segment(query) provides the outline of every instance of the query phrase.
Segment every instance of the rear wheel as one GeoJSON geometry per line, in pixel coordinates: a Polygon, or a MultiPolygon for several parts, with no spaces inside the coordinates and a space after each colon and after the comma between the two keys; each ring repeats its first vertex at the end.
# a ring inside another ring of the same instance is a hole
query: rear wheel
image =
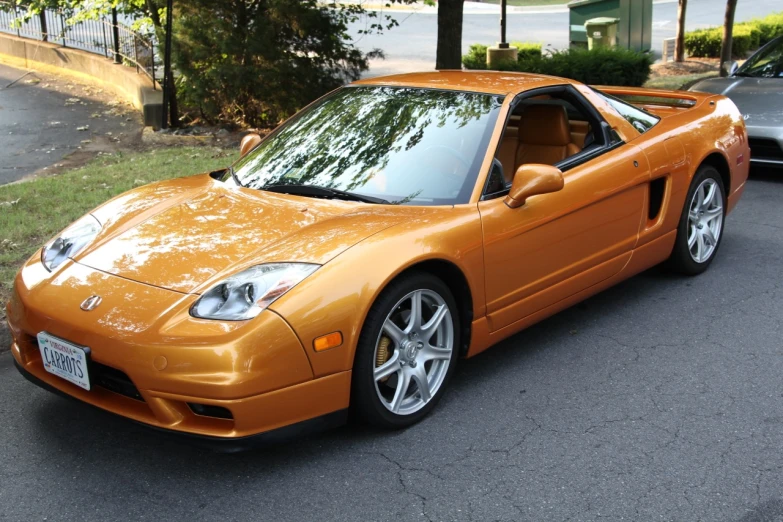
{"type": "Polygon", "coordinates": [[[352,380],[352,403],[359,415],[369,423],[386,428],[403,428],[418,422],[432,410],[443,394],[447,383],[455,368],[459,341],[459,317],[454,299],[448,287],[440,280],[426,273],[411,273],[390,284],[379,297],[369,312],[358,343],[352,380]]]}
{"type": "Polygon", "coordinates": [[[725,218],[725,191],[720,174],[713,166],[705,165],[698,170],[691,184],[678,228],[676,243],[669,261],[671,268],[678,272],[688,275],[696,275],[706,270],[716,254],[721,241],[725,218]]]}

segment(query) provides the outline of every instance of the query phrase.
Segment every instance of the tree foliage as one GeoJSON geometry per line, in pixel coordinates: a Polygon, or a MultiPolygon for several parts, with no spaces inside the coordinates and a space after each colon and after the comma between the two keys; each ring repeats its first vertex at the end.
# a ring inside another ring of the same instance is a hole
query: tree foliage
{"type": "MultiPolygon", "coordinates": [[[[359,34],[381,32],[398,25],[396,19],[382,12],[364,9],[364,0],[345,4],[333,0],[329,3],[307,0],[175,0],[173,42],[175,70],[178,75],[177,94],[186,106],[209,121],[230,121],[258,126],[274,125],[319,96],[344,83],[355,79],[368,68],[368,59],[383,56],[379,50],[364,54],[352,44],[348,26],[363,16],[368,22],[359,34]]],[[[136,28],[145,26],[154,28],[159,42],[164,42],[165,0],[23,0],[30,17],[44,9],[66,9],[71,23],[107,15],[114,9],[133,18],[136,28]]],[[[411,3],[415,0],[385,0],[386,7],[396,3],[411,3]]]]}
{"type": "Polygon", "coordinates": [[[347,26],[353,14],[352,10],[330,9],[319,6],[315,0],[292,2],[288,0],[224,0],[220,2],[209,0],[191,0],[176,9],[174,54],[176,68],[180,74],[178,89],[184,103],[197,108],[205,119],[244,122],[254,126],[264,126],[276,123],[317,97],[355,78],[368,68],[367,56],[348,43],[347,26]]]}

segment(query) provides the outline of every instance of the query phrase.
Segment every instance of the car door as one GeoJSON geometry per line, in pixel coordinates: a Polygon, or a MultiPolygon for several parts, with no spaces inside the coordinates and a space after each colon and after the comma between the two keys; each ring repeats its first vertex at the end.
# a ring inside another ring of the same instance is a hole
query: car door
{"type": "Polygon", "coordinates": [[[592,128],[601,128],[604,143],[594,144],[577,154],[555,165],[563,170],[564,188],[558,192],[531,197],[521,207],[513,209],[506,205],[502,196],[482,201],[478,205],[482,222],[485,259],[485,282],[489,328],[494,331],[509,325],[616,274],[625,266],[637,241],[650,174],[650,170],[645,156],[636,145],[623,143],[611,130],[598,111],[577,92],[569,87],[568,95],[595,119],[592,128]]]}

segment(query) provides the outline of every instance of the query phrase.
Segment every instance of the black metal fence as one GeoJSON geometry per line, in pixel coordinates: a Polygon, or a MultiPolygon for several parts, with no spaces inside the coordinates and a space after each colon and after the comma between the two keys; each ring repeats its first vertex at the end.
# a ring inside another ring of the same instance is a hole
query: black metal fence
{"type": "Polygon", "coordinates": [[[138,73],[143,73],[151,78],[154,86],[156,85],[156,67],[155,58],[156,46],[154,34],[141,34],[118,21],[116,12],[111,16],[69,23],[67,14],[61,10],[46,10],[41,13],[29,14],[26,9],[13,2],[0,0],[0,31],[21,37],[45,41],[102,55],[113,60],[136,68],[138,73]]]}

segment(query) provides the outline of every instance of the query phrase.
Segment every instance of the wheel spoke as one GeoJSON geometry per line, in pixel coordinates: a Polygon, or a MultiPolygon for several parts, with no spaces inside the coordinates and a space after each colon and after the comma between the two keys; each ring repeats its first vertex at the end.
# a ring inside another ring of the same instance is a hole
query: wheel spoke
{"type": "Polygon", "coordinates": [[[713,202],[715,195],[717,191],[717,184],[711,183],[709,186],[708,191],[701,205],[699,209],[706,212],[709,207],[713,202]]]}
{"type": "Polygon", "coordinates": [[[400,371],[397,386],[395,393],[390,405],[390,408],[393,413],[399,413],[399,410],[407,392],[410,382],[410,374],[406,371],[400,371]]]}
{"type": "Polygon", "coordinates": [[[409,321],[404,333],[410,333],[411,331],[418,330],[421,326],[422,316],[421,318],[422,310],[422,293],[420,290],[414,292],[411,296],[411,313],[409,321]]]}
{"type": "Polygon", "coordinates": [[[705,227],[703,233],[704,231],[704,236],[705,242],[707,245],[714,246],[717,244],[717,240],[712,231],[709,227],[705,227]]]}
{"type": "Polygon", "coordinates": [[[412,379],[416,382],[421,398],[424,402],[428,402],[431,397],[427,375],[426,371],[423,364],[419,364],[412,372],[412,379]]]}
{"type": "Polygon", "coordinates": [[[424,348],[423,348],[419,355],[420,359],[424,362],[432,360],[447,360],[451,358],[452,353],[452,349],[450,348],[428,345],[424,348]]]}
{"type": "Polygon", "coordinates": [[[707,221],[710,222],[715,219],[721,217],[723,213],[723,211],[722,207],[718,207],[718,208],[713,209],[705,211],[705,212],[704,216],[707,221]]]}
{"type": "Polygon", "coordinates": [[[690,236],[688,240],[688,245],[689,249],[692,249],[697,240],[698,230],[694,227],[693,226],[690,236]]]}
{"type": "Polygon", "coordinates": [[[405,335],[403,331],[395,324],[394,324],[390,318],[387,318],[383,325],[383,332],[387,334],[398,348],[403,339],[405,335]]]}
{"type": "Polygon", "coordinates": [[[703,262],[703,258],[702,258],[705,247],[703,234],[701,230],[697,230],[696,233],[697,238],[697,242],[696,261],[699,263],[703,262]]]}
{"type": "Polygon", "coordinates": [[[445,304],[439,306],[429,321],[421,327],[422,332],[424,335],[423,341],[428,341],[432,336],[445,317],[449,312],[448,308],[445,304]]]}
{"type": "Polygon", "coordinates": [[[698,190],[697,189],[696,199],[697,197],[695,208],[696,206],[696,210],[701,210],[703,207],[705,199],[704,188],[704,186],[700,186],[698,190]]]}
{"type": "Polygon", "coordinates": [[[401,370],[399,351],[395,351],[390,359],[379,367],[375,368],[374,373],[374,378],[377,382],[401,370]]]}

